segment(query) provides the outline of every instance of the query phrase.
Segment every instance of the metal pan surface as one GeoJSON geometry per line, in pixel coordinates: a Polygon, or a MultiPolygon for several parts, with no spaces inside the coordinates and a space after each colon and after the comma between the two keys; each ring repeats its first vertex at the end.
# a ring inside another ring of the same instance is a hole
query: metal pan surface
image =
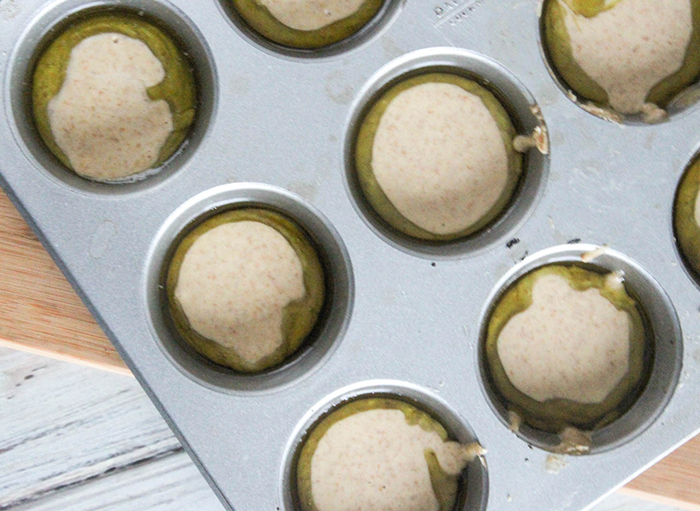
{"type": "Polygon", "coordinates": [[[583,510],[700,431],[700,332],[698,287],[679,255],[673,233],[673,200],[680,178],[698,150],[700,123],[697,106],[691,105],[660,124],[612,123],[586,112],[570,99],[550,73],[542,48],[538,0],[389,0],[375,20],[348,41],[318,52],[284,50],[251,33],[222,0],[25,0],[0,6],[0,68],[3,114],[0,118],[0,183],[61,267],[226,506],[235,510],[294,509],[292,486],[294,454],[309,425],[333,405],[363,394],[395,394],[435,412],[459,440],[477,439],[488,451],[484,462],[468,467],[469,494],[464,510],[583,510]],[[566,458],[553,473],[549,450],[553,440],[523,429],[517,436],[509,430],[505,413],[487,384],[480,352],[485,319],[499,293],[525,271],[549,262],[574,261],[601,246],[607,247],[594,262],[601,268],[621,271],[645,307],[654,332],[656,356],[648,387],[627,415],[594,435],[592,454],[566,458]],[[504,100],[524,135],[539,126],[549,135],[548,155],[532,149],[526,157],[526,173],[507,212],[489,229],[464,241],[442,246],[418,243],[394,234],[373,216],[362,199],[351,171],[353,136],[364,109],[381,88],[403,74],[432,69],[452,70],[480,79],[504,100]],[[155,175],[131,183],[109,184],[86,181],[63,170],[41,144],[28,117],[29,78],[38,47],[52,28],[78,10],[108,6],[127,8],[168,25],[194,61],[201,94],[199,116],[185,147],[155,175]],[[272,372],[251,377],[230,374],[197,358],[174,339],[162,306],[162,270],[170,245],[191,221],[215,209],[238,204],[262,205],[287,213],[308,231],[319,248],[330,279],[328,308],[314,342],[289,364],[272,372]]]}

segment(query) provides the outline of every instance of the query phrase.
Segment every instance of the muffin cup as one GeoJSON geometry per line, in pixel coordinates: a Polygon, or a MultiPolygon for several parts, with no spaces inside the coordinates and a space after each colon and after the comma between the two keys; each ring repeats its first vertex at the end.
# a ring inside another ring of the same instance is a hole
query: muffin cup
{"type": "Polygon", "coordinates": [[[673,216],[674,233],[680,257],[687,271],[696,284],[700,285],[700,227],[695,220],[695,207],[697,198],[700,191],[700,159],[696,156],[685,170],[679,182],[674,201],[673,216]]]}
{"type": "Polygon", "coordinates": [[[50,177],[67,186],[87,193],[104,194],[116,194],[131,193],[156,185],[165,180],[186,164],[206,136],[213,113],[216,109],[218,85],[212,55],[201,33],[187,17],[173,6],[161,0],[126,0],[119,2],[100,0],[87,3],[79,0],[49,3],[32,21],[23,34],[15,49],[9,79],[10,113],[16,133],[25,153],[39,169],[50,177]],[[40,135],[35,121],[31,91],[34,71],[38,60],[53,40],[76,20],[83,20],[109,13],[123,14],[142,19],[158,28],[170,38],[191,63],[197,94],[196,112],[194,120],[176,151],[165,161],[156,167],[123,179],[105,182],[95,181],[81,177],[67,167],[48,147],[40,135]]]}
{"type": "Polygon", "coordinates": [[[351,51],[367,43],[386,28],[398,15],[404,4],[404,0],[370,0],[357,18],[340,20],[319,30],[306,32],[289,28],[274,18],[265,7],[260,6],[255,0],[219,0],[220,7],[237,32],[263,51],[280,56],[301,59],[323,59],[351,51]],[[340,29],[345,35],[339,38],[334,35],[333,30],[340,29]]]}
{"type": "MultiPolygon", "coordinates": [[[[607,93],[570,58],[570,48],[558,48],[553,51],[549,43],[549,34],[558,28],[558,16],[548,9],[548,4],[556,0],[541,0],[539,8],[540,16],[540,36],[542,55],[551,76],[566,97],[587,112],[608,121],[637,126],[644,126],[675,118],[683,114],[700,101],[700,89],[696,83],[700,75],[700,2],[692,0],[692,12],[694,28],[682,68],[652,88],[647,99],[650,103],[658,105],[667,112],[667,118],[651,119],[646,120],[643,114],[625,114],[612,110],[607,104],[607,93]],[[561,67],[564,63],[575,69],[562,72],[561,67]],[[587,95],[581,94],[582,89],[589,91],[587,95]]],[[[593,12],[600,7],[595,6],[593,12]]]]}
{"type": "MultiPolygon", "coordinates": [[[[385,398],[403,401],[425,412],[440,423],[447,431],[450,438],[465,444],[479,441],[466,421],[446,403],[432,393],[414,384],[392,380],[373,380],[356,383],[341,389],[327,396],[310,410],[299,422],[286,447],[283,459],[281,478],[281,498],[285,511],[299,511],[296,481],[296,466],[302,448],[306,439],[315,426],[326,416],[344,405],[360,399],[373,398],[385,398]]],[[[465,470],[466,480],[462,482],[454,511],[483,511],[487,508],[489,484],[488,480],[487,458],[480,457],[468,464],[465,470]]]]}
{"type": "Polygon", "coordinates": [[[345,141],[345,169],[348,191],[359,214],[371,229],[385,241],[391,245],[414,255],[433,259],[458,257],[475,254],[509,235],[525,221],[540,197],[548,169],[547,130],[538,106],[525,87],[505,69],[495,62],[484,56],[464,50],[434,48],[413,52],[393,61],[372,76],[358,96],[352,108],[345,141]],[[531,149],[522,155],[522,170],[511,199],[498,215],[472,235],[452,241],[440,241],[420,239],[407,235],[394,228],[376,212],[365,196],[356,167],[356,147],[358,135],[367,112],[381,95],[393,86],[407,79],[430,73],[446,73],[464,77],[480,84],[497,98],[508,113],[517,133],[521,135],[529,135],[538,130],[542,133],[544,150],[531,149]]]}
{"type": "Polygon", "coordinates": [[[331,355],[342,338],[351,314],[353,297],[353,277],[348,255],[340,238],[328,221],[298,198],[289,192],[269,186],[252,184],[237,184],[217,187],[192,198],[173,213],[162,227],[151,250],[148,274],[147,298],[150,305],[149,314],[154,334],[171,362],[189,377],[210,388],[226,391],[256,392],[283,387],[309,374],[331,355]],[[203,356],[183,339],[170,314],[167,281],[171,258],[180,241],[192,228],[209,218],[225,211],[252,207],[272,210],[292,219],[305,233],[315,247],[324,270],[326,291],[324,305],[314,328],[300,347],[280,364],[262,372],[247,374],[216,364],[203,356]]]}
{"type": "Polygon", "coordinates": [[[674,393],[682,369],[683,343],[679,322],[674,308],[665,292],[655,280],[638,264],[621,253],[608,248],[582,244],[576,244],[549,248],[529,257],[509,271],[500,281],[489,297],[486,309],[482,312],[479,357],[479,364],[482,387],[495,413],[506,426],[513,429],[520,438],[530,444],[555,452],[562,442],[562,438],[557,434],[534,428],[525,424],[515,429],[508,408],[508,404],[494,386],[486,357],[485,348],[491,313],[505,291],[523,276],[539,268],[555,263],[583,265],[599,272],[621,272],[627,289],[631,294],[646,317],[648,335],[653,345],[653,358],[646,383],[636,399],[621,415],[604,426],[591,432],[590,453],[604,452],[625,444],[646,430],[659,416],[674,393]]]}

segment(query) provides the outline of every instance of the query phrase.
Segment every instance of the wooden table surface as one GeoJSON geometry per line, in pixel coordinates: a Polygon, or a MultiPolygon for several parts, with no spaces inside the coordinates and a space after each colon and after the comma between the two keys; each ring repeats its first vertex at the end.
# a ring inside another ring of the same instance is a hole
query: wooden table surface
{"type": "MultiPolygon", "coordinates": [[[[130,374],[125,365],[47,253],[5,195],[0,192],[0,345],[92,366],[109,371],[130,374]]],[[[700,511],[700,436],[685,445],[626,486],[622,491],[641,497],[688,509],[700,511]]]]}

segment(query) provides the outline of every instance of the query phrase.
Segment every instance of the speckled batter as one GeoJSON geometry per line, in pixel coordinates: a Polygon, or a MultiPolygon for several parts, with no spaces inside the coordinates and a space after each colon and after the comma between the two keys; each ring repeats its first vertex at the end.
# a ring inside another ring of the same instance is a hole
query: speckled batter
{"type": "Polygon", "coordinates": [[[681,68],[692,36],[693,24],[691,4],[690,0],[620,0],[614,7],[591,18],[576,15],[564,2],[566,27],[570,37],[574,57],[581,68],[607,92],[611,108],[620,112],[630,114],[642,111],[647,97],[655,85],[681,68]]]}
{"type": "Polygon", "coordinates": [[[434,234],[447,234],[460,231],[475,223],[494,206],[506,186],[508,174],[508,157],[498,125],[480,98],[456,85],[444,83],[425,83],[411,88],[398,95],[388,106],[380,121],[374,140],[372,152],[372,167],[377,181],[389,200],[403,216],[418,226],[434,234]]]}
{"type": "Polygon", "coordinates": [[[511,318],[502,330],[498,339],[498,355],[512,384],[523,393],[540,402],[559,398],[590,404],[603,402],[628,372],[630,351],[630,321],[627,313],[618,309],[596,289],[581,291],[574,290],[564,278],[558,275],[544,275],[535,282],[532,293],[533,302],[528,309],[511,318]]]}
{"type": "Polygon", "coordinates": [[[165,77],[164,67],[144,42],[118,33],[105,33],[85,38],[72,51],[61,90],[49,103],[48,110],[50,125],[55,141],[68,158],[74,170],[79,174],[96,179],[110,180],[122,178],[151,168],[157,162],[160,151],[173,129],[173,118],[168,104],[165,100],[153,101],[148,97],[147,89],[160,83],[165,77]]]}
{"type": "Polygon", "coordinates": [[[356,13],[362,5],[365,0],[260,0],[261,4],[266,7],[275,18],[286,26],[297,30],[308,31],[317,30],[356,13]]]}
{"type": "Polygon", "coordinates": [[[305,292],[302,265],[298,256],[288,241],[276,230],[260,222],[243,221],[220,225],[201,235],[187,251],[181,266],[175,294],[192,328],[203,336],[226,347],[232,348],[247,362],[252,364],[276,351],[283,343],[283,310],[292,301],[303,298],[305,292]]]}
{"type": "Polygon", "coordinates": [[[438,511],[439,505],[431,483],[428,465],[425,456],[426,449],[434,451],[443,470],[450,475],[457,475],[474,456],[466,447],[456,442],[444,442],[435,431],[427,432],[418,425],[408,425],[403,411],[378,409],[354,414],[334,424],[326,433],[319,442],[311,462],[311,473],[313,500],[318,511],[438,511]]]}

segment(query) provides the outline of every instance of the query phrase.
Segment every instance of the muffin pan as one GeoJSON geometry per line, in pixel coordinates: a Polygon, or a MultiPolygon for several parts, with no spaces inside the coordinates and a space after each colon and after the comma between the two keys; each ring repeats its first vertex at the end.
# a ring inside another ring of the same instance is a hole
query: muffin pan
{"type": "Polygon", "coordinates": [[[397,396],[431,412],[462,442],[477,439],[489,452],[467,468],[468,497],[459,510],[585,509],[700,430],[700,332],[698,284],[686,272],[674,238],[672,204],[682,174],[699,149],[700,116],[686,93],[683,112],[658,125],[615,124],[585,112],[572,103],[549,73],[541,41],[540,2],[522,0],[388,1],[377,17],[351,38],[318,50],[292,50],[259,39],[231,12],[228,1],[144,0],[25,0],[10,14],[0,13],[0,67],[4,115],[0,121],[0,182],[89,307],[226,506],[236,510],[295,509],[292,484],[295,456],[310,425],[342,401],[366,395],[397,396]],[[624,416],[593,434],[591,455],[567,458],[557,476],[547,471],[555,438],[524,428],[516,435],[509,430],[507,413],[489,386],[482,355],[485,321],[499,294],[523,273],[552,262],[580,261],[582,257],[603,269],[620,270],[644,308],[654,334],[655,355],[649,383],[637,402],[624,416]],[[111,184],[88,181],[63,169],[44,147],[31,122],[29,84],[36,57],[56,29],[78,10],[117,8],[132,10],[166,27],[193,60],[200,97],[197,118],[186,143],[156,174],[134,182],[111,184]],[[377,95],[401,76],[430,71],[456,72],[480,81],[505,104],[520,134],[540,133],[540,144],[525,155],[523,176],[505,213],[492,226],[463,240],[447,243],[418,242],[392,231],[365,203],[353,173],[353,143],[360,119],[377,95]],[[198,356],[175,336],[164,305],[163,273],[171,248],[190,224],[223,209],[242,206],[266,207],[292,217],[309,235],[319,251],[327,278],[327,304],[309,342],[290,360],[270,372],[246,376],[219,367],[198,356]]]}

